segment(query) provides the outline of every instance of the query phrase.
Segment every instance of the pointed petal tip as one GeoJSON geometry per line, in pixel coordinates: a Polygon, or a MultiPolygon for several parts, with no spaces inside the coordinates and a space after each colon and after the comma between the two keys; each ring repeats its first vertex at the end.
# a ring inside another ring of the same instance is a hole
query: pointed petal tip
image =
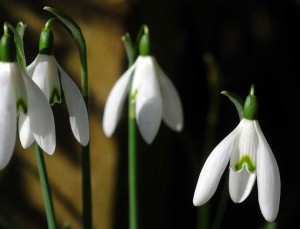
{"type": "Polygon", "coordinates": [[[193,205],[197,207],[198,207],[202,205],[202,202],[201,204],[202,200],[201,202],[195,195],[193,198],[193,205]]]}
{"type": "Polygon", "coordinates": [[[273,209],[263,210],[261,209],[262,214],[266,221],[270,222],[274,222],[276,219],[278,214],[278,210],[280,209],[277,208],[271,208],[273,209]]]}
{"type": "Polygon", "coordinates": [[[202,206],[202,205],[207,203],[210,199],[212,197],[207,198],[203,198],[203,195],[202,197],[200,196],[201,194],[199,195],[197,191],[196,190],[193,198],[193,202],[194,206],[198,207],[202,206]]]}
{"type": "Polygon", "coordinates": [[[39,143],[38,143],[42,150],[48,154],[49,155],[53,155],[55,151],[56,146],[56,142],[52,142],[52,144],[47,143],[49,144],[46,143],[48,142],[41,142],[39,143]]]}
{"type": "Polygon", "coordinates": [[[158,129],[154,132],[152,132],[146,131],[144,127],[140,127],[139,129],[143,139],[144,139],[146,143],[150,145],[154,141],[156,134],[157,136],[158,129]]]}
{"type": "Polygon", "coordinates": [[[89,139],[89,133],[88,136],[87,136],[84,138],[78,140],[78,141],[81,145],[85,147],[86,146],[88,145],[90,140],[89,139]]]}
{"type": "Polygon", "coordinates": [[[148,145],[152,144],[152,143],[154,140],[155,136],[142,136],[145,141],[148,145]]]}
{"type": "Polygon", "coordinates": [[[182,123],[178,123],[176,126],[175,130],[178,132],[181,132],[183,128],[183,124],[182,123]]]}
{"type": "Polygon", "coordinates": [[[108,123],[106,122],[108,122],[107,119],[104,119],[103,123],[102,127],[103,125],[103,131],[105,136],[109,138],[112,136],[115,130],[115,127],[114,127],[108,123]]]}

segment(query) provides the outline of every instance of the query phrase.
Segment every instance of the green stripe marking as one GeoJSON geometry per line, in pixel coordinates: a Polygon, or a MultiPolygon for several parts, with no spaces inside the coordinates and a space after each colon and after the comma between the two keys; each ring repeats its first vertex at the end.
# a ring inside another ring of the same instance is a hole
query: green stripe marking
{"type": "Polygon", "coordinates": [[[235,166],[236,171],[240,171],[243,167],[244,164],[246,164],[248,168],[248,170],[252,173],[256,170],[256,166],[255,165],[250,157],[251,156],[245,155],[244,155],[235,166]]]}

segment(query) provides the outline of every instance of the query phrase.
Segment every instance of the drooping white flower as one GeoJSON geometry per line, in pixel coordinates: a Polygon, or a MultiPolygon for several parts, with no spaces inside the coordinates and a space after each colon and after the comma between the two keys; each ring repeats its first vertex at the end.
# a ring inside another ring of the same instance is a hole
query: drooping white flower
{"type": "Polygon", "coordinates": [[[36,58],[27,68],[29,75],[32,79],[44,93],[50,104],[53,105],[61,102],[62,94],[62,90],[66,102],[69,113],[70,124],[74,136],[79,143],[84,146],[88,145],[89,139],[89,125],[87,109],[85,104],[84,99],[79,89],[76,85],[68,75],[58,63],[53,55],[38,54],[36,58]]]}
{"type": "MultiPolygon", "coordinates": [[[[216,190],[222,175],[228,164],[230,164],[229,185],[229,191],[231,199],[236,203],[241,203],[247,198],[251,191],[257,176],[258,198],[261,211],[265,219],[270,222],[276,219],[279,209],[281,186],[279,170],[276,160],[269,145],[264,136],[257,119],[253,119],[244,114],[244,118],[242,118],[238,126],[222,141],[216,146],[207,159],[201,171],[195,191],[193,199],[194,206],[199,206],[204,204],[212,197],[216,190]]],[[[251,104],[247,109],[252,109],[254,103],[252,101],[251,104]]],[[[245,104],[249,104],[246,99],[245,104]]]]}
{"type": "Polygon", "coordinates": [[[113,87],[109,95],[104,109],[103,126],[104,132],[106,136],[110,137],[113,133],[119,120],[122,109],[130,87],[131,85],[131,99],[135,104],[135,115],[138,127],[143,138],[148,144],[152,143],[158,131],[162,119],[173,131],[181,131],[183,127],[183,113],[180,99],[176,89],[170,80],[163,71],[153,56],[139,56],[135,62],[119,79],[113,87]]]}
{"type": "Polygon", "coordinates": [[[0,169],[3,169],[8,163],[12,155],[15,146],[17,123],[17,118],[19,115],[19,135],[21,143],[28,141],[28,137],[33,143],[34,139],[42,149],[49,154],[53,154],[55,149],[56,143],[54,120],[53,113],[51,108],[43,93],[35,84],[20,68],[19,64],[16,62],[1,62],[0,63],[0,126],[1,130],[0,135],[0,169]],[[25,127],[30,130],[30,135],[24,135],[22,129],[25,127]]]}

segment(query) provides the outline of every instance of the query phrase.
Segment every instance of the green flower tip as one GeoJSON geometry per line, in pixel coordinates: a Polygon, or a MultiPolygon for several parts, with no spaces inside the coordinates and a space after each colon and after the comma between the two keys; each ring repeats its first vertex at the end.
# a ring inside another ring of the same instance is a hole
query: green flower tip
{"type": "Polygon", "coordinates": [[[253,120],[257,119],[258,113],[258,105],[256,97],[254,94],[254,90],[255,88],[254,84],[252,84],[250,90],[249,94],[246,99],[244,104],[243,115],[244,113],[244,118],[249,120],[253,120]]]}
{"type": "Polygon", "coordinates": [[[139,54],[142,56],[149,56],[150,54],[150,42],[149,29],[147,25],[143,25],[143,35],[142,35],[140,40],[139,43],[139,54]]]}
{"type": "Polygon", "coordinates": [[[13,36],[12,37],[9,33],[9,29],[7,23],[4,23],[3,30],[4,28],[4,33],[1,38],[0,43],[0,60],[4,62],[12,62],[16,61],[16,49],[13,36]]]}
{"type": "Polygon", "coordinates": [[[52,30],[48,27],[51,26],[47,23],[50,21],[48,21],[45,26],[45,28],[41,31],[39,43],[39,53],[42,54],[51,55],[53,54],[54,40],[54,36],[52,30]]]}

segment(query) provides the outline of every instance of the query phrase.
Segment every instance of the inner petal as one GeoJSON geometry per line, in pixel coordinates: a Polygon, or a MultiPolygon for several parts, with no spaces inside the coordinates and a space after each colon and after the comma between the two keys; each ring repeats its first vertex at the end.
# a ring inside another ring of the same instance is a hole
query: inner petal
{"type": "Polygon", "coordinates": [[[255,172],[256,168],[256,154],[258,146],[258,137],[254,127],[254,122],[250,120],[245,120],[244,118],[243,123],[243,128],[241,132],[238,140],[235,154],[232,156],[231,161],[231,167],[236,171],[241,171],[244,165],[250,173],[251,173],[255,172]]]}

